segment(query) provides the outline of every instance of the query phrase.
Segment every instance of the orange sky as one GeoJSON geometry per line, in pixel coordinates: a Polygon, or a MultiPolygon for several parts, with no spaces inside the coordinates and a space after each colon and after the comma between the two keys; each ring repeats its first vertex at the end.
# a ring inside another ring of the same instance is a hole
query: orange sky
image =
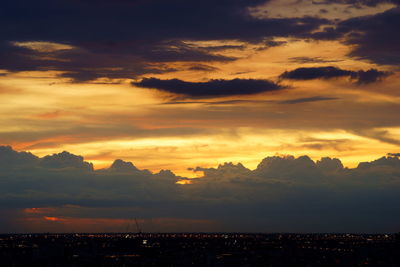
{"type": "MultiPolygon", "coordinates": [[[[350,56],[353,46],[345,44],[342,40],[313,40],[294,37],[278,37],[270,39],[283,44],[267,48],[263,43],[254,43],[237,40],[180,40],[192,48],[206,47],[231,46],[212,53],[237,59],[233,61],[194,61],[152,62],[156,68],[176,68],[173,72],[143,74],[132,79],[103,77],[83,82],[71,82],[71,78],[63,77],[63,70],[10,71],[4,68],[0,81],[1,116],[0,143],[21,151],[30,151],[37,155],[42,156],[66,150],[83,156],[98,168],[108,167],[115,158],[132,161],[136,166],[154,171],[168,168],[181,175],[195,176],[185,168],[199,166],[206,167],[215,166],[223,162],[240,162],[253,169],[263,157],[279,154],[308,155],[315,160],[323,156],[340,157],[346,166],[354,167],[356,163],[372,159],[398,150],[400,135],[398,115],[400,111],[399,98],[400,73],[395,67],[350,56]],[[211,79],[268,79],[288,87],[282,90],[257,94],[201,99],[180,98],[175,104],[164,104],[176,100],[177,95],[131,85],[131,81],[139,81],[147,76],[162,79],[178,79],[189,82],[205,82],[211,79]],[[347,78],[317,79],[302,81],[280,80],[279,74],[301,67],[318,67],[327,65],[353,71],[366,70],[373,68],[393,73],[382,81],[364,85],[355,84],[347,78]],[[289,103],[294,100],[315,97],[329,100],[289,103]],[[210,70],[190,69],[193,64],[207,66],[210,70]],[[318,60],[300,63],[296,58],[310,58],[318,60]]],[[[250,10],[258,18],[287,18],[317,15],[321,18],[345,20],[354,17],[379,14],[395,6],[387,3],[357,9],[345,4],[325,5],[311,5],[308,1],[269,1],[250,10]],[[318,13],[321,8],[329,9],[328,13],[318,13]]],[[[30,40],[14,42],[14,46],[38,52],[44,57],[50,57],[54,54],[76,49],[74,45],[68,43],[30,40]]]]}
{"type": "MultiPolygon", "coordinates": [[[[360,87],[342,79],[325,81],[281,82],[290,87],[282,92],[260,94],[252,96],[228,97],[221,100],[256,100],[261,101],[214,105],[206,103],[197,103],[163,105],[168,99],[167,95],[160,95],[155,92],[130,86],[127,81],[117,84],[71,84],[49,72],[27,72],[11,74],[0,78],[1,97],[8,100],[0,107],[2,116],[1,142],[12,146],[18,150],[26,150],[41,156],[66,150],[84,156],[98,168],[109,166],[116,157],[131,161],[136,165],[154,171],[161,169],[170,169],[180,174],[188,175],[186,168],[199,166],[208,167],[223,162],[241,162],[252,169],[265,156],[278,154],[309,155],[314,158],[325,156],[340,157],[346,166],[352,166],[361,159],[370,160],[397,149],[399,145],[378,140],[369,134],[357,131],[358,125],[362,119],[371,132],[382,132],[395,139],[399,138],[400,129],[397,125],[395,113],[399,111],[399,95],[394,89],[400,84],[398,73],[381,83],[360,87]],[[306,97],[323,96],[337,98],[337,100],[292,104],[280,104],[276,102],[306,97]],[[392,127],[379,127],[381,117],[391,121],[392,127]]],[[[163,79],[176,78],[188,81],[201,81],[215,78],[230,79],[234,73],[243,72],[239,76],[243,78],[262,78],[275,79],[282,71],[298,68],[300,64],[290,62],[290,58],[297,56],[320,57],[329,60],[340,60],[340,66],[349,69],[370,69],[377,65],[345,57],[349,48],[337,42],[310,42],[287,40],[288,44],[282,47],[271,48],[255,52],[246,49],[237,53],[244,58],[230,64],[214,64],[220,70],[210,73],[199,73],[195,71],[183,71],[156,76],[163,79]]],[[[222,99],[208,99],[209,102],[216,102],[222,99]]],[[[307,64],[307,66],[318,66],[318,64],[307,64]]]]}

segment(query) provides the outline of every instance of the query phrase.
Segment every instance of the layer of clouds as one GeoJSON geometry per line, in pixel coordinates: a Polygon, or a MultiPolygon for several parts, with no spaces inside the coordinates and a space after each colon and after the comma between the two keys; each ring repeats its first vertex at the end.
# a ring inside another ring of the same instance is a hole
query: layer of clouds
{"type": "MultiPolygon", "coordinates": [[[[205,46],[189,44],[186,40],[197,41],[209,40],[214,41],[240,40],[245,43],[265,43],[269,46],[282,45],[286,43],[273,41],[273,37],[286,37],[339,40],[355,47],[349,56],[370,60],[379,64],[398,65],[399,43],[397,31],[399,23],[399,8],[394,8],[383,13],[344,20],[339,22],[318,18],[318,14],[295,18],[281,17],[277,18],[255,17],[249,13],[249,8],[265,4],[268,0],[245,1],[241,0],[193,1],[174,0],[166,2],[162,0],[148,1],[68,1],[64,0],[55,2],[47,0],[36,2],[24,0],[15,1],[7,0],[5,6],[0,12],[0,22],[3,26],[0,30],[0,68],[13,72],[35,70],[50,70],[61,71],[74,82],[84,82],[101,78],[120,79],[133,78],[146,74],[155,74],[177,71],[168,66],[168,62],[209,62],[216,61],[225,62],[235,60],[233,56],[225,56],[220,53],[227,49],[244,49],[247,45],[233,45],[205,46]],[[26,47],[15,46],[15,42],[54,42],[72,47],[61,51],[35,51],[26,47]],[[317,31],[323,26],[323,31],[317,31]]],[[[399,3],[398,1],[340,0],[317,1],[313,4],[335,4],[339,3],[356,6],[373,6],[383,3],[399,3]]]]}
{"type": "Polygon", "coordinates": [[[162,80],[155,78],[146,78],[138,82],[133,82],[132,84],[139,87],[155,89],[189,97],[201,98],[214,97],[221,97],[235,95],[248,95],[285,89],[285,87],[268,80],[244,79],[222,80],[212,80],[205,82],[188,82],[177,79],[166,80],[162,80]]]}
{"type": "Polygon", "coordinates": [[[374,69],[354,71],[350,70],[344,70],[337,67],[331,66],[325,67],[306,67],[298,68],[294,70],[285,72],[280,75],[280,78],[284,79],[301,80],[324,79],[332,79],[336,78],[347,77],[351,80],[355,80],[359,84],[366,84],[376,82],[381,80],[387,76],[391,73],[374,69]]]}
{"type": "Polygon", "coordinates": [[[167,2],[162,0],[148,1],[68,1],[64,0],[55,2],[47,0],[38,2],[20,0],[18,1],[8,1],[0,12],[0,22],[3,26],[0,30],[0,68],[12,71],[37,70],[50,70],[63,71],[65,76],[76,82],[83,82],[103,77],[110,78],[132,78],[145,74],[152,74],[175,71],[161,64],[162,63],[181,61],[200,61],[204,62],[233,60],[233,58],[217,54],[226,49],[242,49],[243,46],[232,45],[214,46],[202,46],[190,45],[184,40],[241,40],[245,42],[261,42],[266,38],[276,36],[286,37],[309,33],[328,21],[316,18],[258,19],[253,17],[247,12],[247,8],[265,2],[265,0],[245,1],[241,0],[193,1],[172,0],[167,2]],[[15,47],[14,42],[26,43],[35,41],[60,43],[74,47],[70,50],[37,52],[25,47],[15,47]]]}
{"type": "MultiPolygon", "coordinates": [[[[0,69],[6,69],[11,72],[26,71],[43,71],[47,70],[60,71],[64,72],[61,76],[70,78],[75,82],[83,82],[92,80],[103,77],[113,79],[134,78],[137,76],[150,73],[155,74],[177,71],[164,65],[166,62],[185,61],[195,62],[198,61],[204,62],[217,61],[229,61],[235,59],[232,58],[210,53],[206,50],[188,46],[181,42],[167,43],[158,44],[154,43],[138,44],[133,42],[120,44],[98,43],[84,44],[79,47],[72,47],[67,49],[52,51],[37,51],[28,46],[23,46],[8,42],[0,43],[0,69]]],[[[39,42],[38,45],[45,44],[39,42]]]]}
{"type": "MultiPolygon", "coordinates": [[[[13,220],[36,219],[47,217],[58,217],[62,221],[74,221],[70,218],[93,218],[126,219],[137,217],[145,222],[153,218],[177,218],[181,231],[194,228],[184,223],[195,221],[217,222],[219,228],[206,228],[210,230],[235,231],[340,232],[387,232],[398,231],[399,214],[400,170],[400,161],[397,154],[393,153],[374,161],[361,163],[354,169],[344,168],[339,159],[325,157],[315,162],[308,157],[278,156],[264,158],[255,170],[248,169],[241,164],[225,163],[215,168],[196,167],[191,169],[196,172],[203,172],[203,177],[195,180],[174,175],[171,171],[165,170],[155,173],[138,169],[131,163],[117,160],[107,169],[93,170],[91,164],[84,161],[82,157],[65,152],[41,158],[25,152],[17,152],[8,147],[0,147],[0,209],[7,211],[8,216],[4,223],[0,222],[0,232],[10,231],[13,220]],[[192,181],[190,185],[178,185],[177,181],[192,181]],[[18,210],[26,212],[22,215],[16,215],[18,210]]],[[[14,224],[13,231],[26,231],[21,225],[18,230],[14,224]]]]}
{"type": "Polygon", "coordinates": [[[284,36],[306,32],[316,28],[319,22],[323,22],[324,20],[310,18],[294,19],[284,19],[259,20],[249,15],[247,8],[264,3],[266,0],[245,1],[241,0],[216,0],[193,1],[173,0],[166,2],[162,0],[146,1],[139,1],[107,2],[99,3],[92,1],[71,1],[61,0],[56,3],[46,0],[35,3],[26,0],[8,1],[7,8],[2,11],[2,20],[7,26],[13,23],[14,27],[4,27],[1,31],[3,40],[24,40],[81,41],[94,40],[98,41],[145,40],[170,40],[185,39],[202,40],[225,39],[257,40],[263,37],[277,35],[284,36]],[[21,13],[21,6],[24,6],[25,13],[21,13]],[[50,28],[48,23],[53,23],[50,28]],[[43,14],[47,14],[43,20],[43,14]]]}

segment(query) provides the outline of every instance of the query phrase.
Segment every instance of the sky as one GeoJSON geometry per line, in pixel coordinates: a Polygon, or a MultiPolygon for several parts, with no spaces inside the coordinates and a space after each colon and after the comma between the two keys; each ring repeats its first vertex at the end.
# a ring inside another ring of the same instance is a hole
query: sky
{"type": "Polygon", "coordinates": [[[35,232],[126,231],[136,217],[146,231],[383,232],[400,232],[399,210],[400,80],[400,1],[395,0],[115,0],[5,0],[0,15],[0,208],[4,215],[0,221],[0,232],[35,232]]]}

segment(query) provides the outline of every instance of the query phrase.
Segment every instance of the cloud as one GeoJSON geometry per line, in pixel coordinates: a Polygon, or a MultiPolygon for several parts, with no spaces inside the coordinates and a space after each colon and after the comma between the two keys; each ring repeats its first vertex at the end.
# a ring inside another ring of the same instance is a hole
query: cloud
{"type": "Polygon", "coordinates": [[[278,100],[266,100],[240,99],[220,101],[175,101],[175,100],[162,103],[162,105],[169,105],[192,104],[196,104],[217,105],[238,105],[242,104],[244,105],[249,104],[253,105],[260,104],[258,105],[267,104],[299,104],[313,102],[325,101],[336,100],[341,99],[335,97],[315,96],[310,97],[298,98],[276,101],[278,100]]]}
{"type": "Polygon", "coordinates": [[[398,0],[320,0],[318,1],[313,1],[313,4],[344,4],[358,6],[362,5],[375,7],[376,6],[383,3],[387,3],[400,4],[400,1],[398,0]]]}
{"type": "MultiPolygon", "coordinates": [[[[196,229],[186,227],[185,223],[192,221],[213,222],[206,231],[287,231],[292,232],[307,231],[334,232],[338,231],[375,232],[398,231],[399,216],[393,213],[400,203],[398,196],[400,189],[400,159],[396,156],[387,156],[371,162],[362,163],[356,168],[350,169],[343,166],[339,159],[325,157],[315,162],[308,157],[280,156],[268,157],[262,160],[255,170],[250,170],[241,164],[225,163],[215,168],[193,168],[194,172],[204,172],[203,178],[191,179],[192,183],[185,185],[175,184],[180,180],[190,180],[185,177],[179,177],[167,170],[156,173],[138,169],[131,163],[117,160],[108,168],[94,171],[83,158],[66,152],[40,158],[25,152],[17,152],[8,147],[0,147],[1,162],[9,162],[0,166],[0,209],[9,215],[6,221],[0,221],[0,232],[11,230],[21,232],[29,230],[41,231],[46,229],[70,231],[74,228],[74,223],[85,219],[88,224],[93,223],[100,218],[112,221],[121,220],[125,222],[134,216],[144,223],[161,218],[170,218],[178,223],[180,231],[196,229]],[[70,220],[69,229],[63,225],[49,224],[70,220]],[[32,230],[29,222],[35,222],[36,227],[32,230]],[[60,220],[44,219],[45,218],[60,218],[60,220]],[[49,157],[53,160],[48,164],[49,157]]],[[[114,227],[111,222],[107,231],[121,231],[121,224],[114,227]]],[[[146,226],[148,230],[164,229],[161,225],[150,227],[146,226]]]]}
{"type": "MultiPolygon", "coordinates": [[[[397,34],[400,23],[400,7],[395,7],[384,12],[373,15],[353,18],[339,22],[336,26],[327,26],[321,31],[311,33],[308,37],[319,40],[340,40],[344,43],[352,46],[352,50],[348,55],[358,59],[367,60],[379,64],[390,65],[397,66],[400,62],[400,36],[397,34]]],[[[372,3],[376,1],[369,1],[372,3]]],[[[396,3],[399,4],[398,0],[396,3]]]]}
{"type": "Polygon", "coordinates": [[[303,64],[312,63],[328,63],[335,62],[339,62],[342,60],[332,60],[326,59],[319,57],[293,57],[289,58],[290,62],[303,64]]]}
{"type": "MultiPolygon", "coordinates": [[[[227,49],[242,49],[248,43],[264,43],[268,47],[284,44],[284,41],[274,41],[273,37],[288,37],[322,39],[341,39],[348,44],[355,45],[351,56],[371,60],[380,64],[390,64],[395,65],[400,61],[397,57],[399,44],[396,36],[398,13],[398,8],[376,15],[346,20],[339,23],[315,17],[289,18],[262,18],[254,17],[248,12],[249,8],[264,4],[266,0],[246,1],[241,0],[193,1],[172,0],[167,3],[163,0],[145,1],[58,1],[56,5],[51,0],[46,0],[33,4],[30,0],[9,1],[0,14],[3,27],[0,30],[0,68],[12,72],[35,70],[51,70],[64,72],[61,76],[69,78],[74,82],[88,82],[99,78],[120,79],[135,78],[145,74],[156,74],[177,71],[167,65],[171,62],[225,62],[237,59],[220,53],[227,49]],[[245,45],[191,45],[189,41],[215,40],[219,41],[240,40],[245,45]],[[25,44],[36,42],[35,49],[42,43],[45,49],[33,50],[25,44]],[[317,30],[324,26],[322,32],[317,30]],[[25,13],[20,10],[24,6],[25,13]],[[59,47],[55,50],[49,49],[59,47]]],[[[377,3],[387,2],[398,3],[398,1],[337,1],[323,1],[323,2],[373,6],[377,3]]]]}
{"type": "Polygon", "coordinates": [[[374,129],[359,129],[357,130],[353,130],[354,133],[358,135],[373,139],[378,140],[382,142],[391,144],[398,145],[400,144],[400,140],[395,136],[392,136],[390,132],[388,130],[374,129]]]}
{"type": "Polygon", "coordinates": [[[382,71],[379,71],[375,69],[371,69],[366,71],[362,70],[357,71],[345,70],[332,66],[328,66],[326,67],[313,67],[305,68],[307,67],[298,68],[294,70],[285,72],[280,75],[280,78],[284,79],[301,80],[324,79],[331,79],[338,78],[347,77],[351,80],[355,80],[359,84],[366,84],[376,82],[389,75],[390,73],[382,71]]]}
{"type": "Polygon", "coordinates": [[[109,169],[112,171],[123,172],[133,172],[140,171],[130,162],[126,162],[122,160],[118,159],[113,162],[109,169]]]}
{"type": "MultiPolygon", "coordinates": [[[[327,21],[319,18],[299,18],[259,19],[251,16],[248,12],[249,7],[261,4],[266,0],[245,1],[241,0],[214,0],[192,1],[172,0],[167,2],[163,0],[141,1],[56,1],[44,0],[34,4],[29,0],[8,1],[0,13],[2,26],[0,32],[0,68],[13,72],[31,70],[54,70],[64,72],[63,76],[78,82],[90,81],[99,78],[119,79],[136,77],[144,74],[168,72],[174,70],[158,64],[172,62],[194,62],[229,61],[235,58],[217,54],[227,49],[242,49],[244,45],[191,45],[185,41],[220,40],[218,41],[239,40],[246,42],[261,42],[266,38],[277,36],[282,37],[295,36],[311,32],[327,21]],[[41,43],[48,48],[50,44],[73,48],[55,51],[47,49],[32,51],[24,44],[36,42],[36,49],[41,43]],[[23,44],[17,48],[14,44],[23,44]]],[[[269,45],[278,45],[271,41],[269,45]]]]}
{"type": "MultiPolygon", "coordinates": [[[[34,49],[27,43],[18,44],[7,42],[0,43],[0,69],[6,69],[11,72],[26,71],[43,71],[47,70],[64,71],[60,76],[70,78],[75,82],[82,82],[94,80],[103,77],[113,79],[133,78],[146,73],[154,73],[154,74],[177,71],[165,65],[167,62],[184,61],[194,62],[229,61],[234,60],[234,58],[210,53],[204,49],[189,46],[181,42],[171,42],[159,44],[155,43],[140,44],[132,42],[112,44],[105,43],[87,44],[81,44],[79,48],[72,46],[68,49],[45,52],[34,49]]],[[[36,46],[47,45],[43,42],[36,42],[36,46]]]]}
{"type": "Polygon", "coordinates": [[[214,71],[219,70],[219,69],[215,67],[202,64],[196,64],[191,66],[187,69],[193,71],[199,71],[210,72],[214,71]]]}
{"type": "Polygon", "coordinates": [[[400,23],[400,7],[397,7],[380,14],[374,16],[357,18],[343,22],[338,27],[338,31],[346,31],[350,33],[345,43],[356,46],[354,50],[349,55],[355,57],[362,59],[366,59],[379,64],[398,65],[400,62],[400,36],[397,34],[400,23]]]}
{"type": "Polygon", "coordinates": [[[326,20],[311,18],[287,19],[265,19],[261,20],[253,17],[248,13],[248,8],[262,4],[265,0],[244,1],[240,0],[205,0],[200,2],[194,1],[170,0],[167,4],[164,0],[142,1],[116,1],[100,4],[95,1],[59,1],[55,4],[49,0],[44,0],[34,4],[26,0],[20,0],[16,2],[10,1],[2,13],[2,22],[6,25],[0,32],[3,39],[8,40],[25,40],[29,39],[61,41],[59,40],[80,41],[95,40],[99,41],[144,40],[174,40],[185,39],[201,40],[224,39],[256,40],[265,37],[276,35],[284,36],[306,32],[318,28],[318,24],[326,20]],[[19,13],[22,5],[28,9],[27,15],[19,13]],[[25,23],[19,24],[14,23],[21,20],[25,23]],[[8,28],[7,25],[14,25],[14,28],[8,28]],[[44,19],[41,14],[48,14],[44,19]],[[53,27],[43,27],[46,25],[53,25],[53,27]]]}
{"type": "Polygon", "coordinates": [[[287,100],[281,101],[278,103],[285,104],[295,104],[311,102],[326,101],[334,100],[338,100],[340,98],[333,97],[329,97],[315,96],[313,97],[299,98],[287,100]]]}
{"type": "Polygon", "coordinates": [[[194,98],[200,98],[221,97],[235,95],[247,95],[280,90],[284,89],[285,87],[268,80],[244,79],[222,80],[210,80],[206,82],[188,82],[177,79],[166,80],[162,80],[155,78],[146,78],[138,82],[133,82],[132,84],[139,87],[159,90],[171,93],[194,98]]]}
{"type": "Polygon", "coordinates": [[[28,152],[17,152],[13,150],[10,146],[0,146],[0,166],[3,168],[17,166],[15,167],[28,166],[32,166],[36,164],[38,160],[38,157],[28,152]]]}
{"type": "MultiPolygon", "coordinates": [[[[196,127],[170,127],[170,125],[160,128],[151,129],[144,127],[137,127],[133,126],[128,123],[121,122],[121,117],[112,124],[109,118],[102,117],[102,120],[92,124],[87,124],[83,126],[78,125],[75,121],[71,120],[49,121],[40,121],[35,124],[39,130],[14,131],[4,132],[0,133],[0,139],[5,143],[17,142],[25,144],[25,149],[29,149],[49,147],[53,147],[58,146],[61,141],[64,144],[75,144],[85,142],[89,142],[107,140],[111,138],[120,138],[128,137],[133,140],[152,137],[181,137],[198,136],[204,134],[218,134],[218,130],[207,129],[196,127]],[[102,123],[104,119],[108,123],[102,123]]],[[[17,123],[27,123],[24,119],[17,123]]]]}
{"type": "Polygon", "coordinates": [[[337,151],[353,150],[351,143],[348,139],[330,139],[308,138],[300,138],[295,144],[289,145],[285,145],[285,147],[299,149],[297,148],[303,149],[322,150],[333,149],[337,151]]]}
{"type": "Polygon", "coordinates": [[[45,156],[45,157],[41,159],[40,164],[41,165],[47,168],[54,168],[58,169],[63,168],[73,168],[85,170],[89,170],[87,171],[93,170],[93,165],[90,163],[83,161],[83,157],[74,155],[66,151],[63,152],[58,154],[54,154],[50,156],[45,156]]]}

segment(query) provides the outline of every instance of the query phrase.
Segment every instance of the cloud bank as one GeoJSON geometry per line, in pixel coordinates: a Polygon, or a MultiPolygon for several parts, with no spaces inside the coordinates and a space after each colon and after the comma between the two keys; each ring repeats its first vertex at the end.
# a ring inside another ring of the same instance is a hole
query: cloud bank
{"type": "MultiPolygon", "coordinates": [[[[203,172],[203,177],[198,179],[180,178],[167,169],[156,173],[137,169],[132,163],[117,160],[107,169],[94,170],[92,165],[79,156],[64,152],[40,158],[26,152],[16,152],[10,147],[0,147],[0,209],[8,215],[4,221],[0,221],[0,231],[44,231],[50,225],[55,231],[69,225],[72,232],[75,223],[84,220],[89,224],[98,220],[126,222],[135,217],[140,219],[145,231],[167,231],[172,229],[193,230],[194,224],[199,230],[222,231],[274,232],[278,231],[295,232],[390,232],[399,231],[400,161],[398,155],[394,153],[371,162],[360,163],[357,168],[350,169],[343,166],[339,159],[325,157],[315,162],[308,157],[278,156],[264,158],[255,170],[248,169],[241,164],[225,163],[215,168],[193,167],[194,172],[203,172]],[[173,221],[174,227],[169,228],[155,222],[165,222],[166,218],[173,221]],[[35,226],[29,225],[29,221],[35,221],[35,226]]],[[[112,231],[121,231],[119,223],[112,231]]],[[[103,231],[96,227],[93,231],[103,231]]]]}

